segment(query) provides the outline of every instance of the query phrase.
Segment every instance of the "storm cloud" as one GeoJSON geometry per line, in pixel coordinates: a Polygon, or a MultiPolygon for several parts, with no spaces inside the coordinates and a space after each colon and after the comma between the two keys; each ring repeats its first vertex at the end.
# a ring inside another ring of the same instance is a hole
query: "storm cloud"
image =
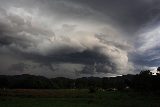
{"type": "Polygon", "coordinates": [[[1,0],[0,7],[0,59],[1,57],[0,65],[3,66],[0,71],[1,74],[19,74],[26,73],[39,75],[43,75],[49,77],[53,77],[62,76],[74,78],[81,76],[104,76],[119,75],[131,73],[136,73],[136,66],[145,67],[154,67],[159,65],[159,41],[159,9],[158,7],[160,4],[158,0],[153,1],[149,0],[137,0],[133,1],[129,0],[99,0],[101,1],[93,0],[51,0],[1,0]]]}

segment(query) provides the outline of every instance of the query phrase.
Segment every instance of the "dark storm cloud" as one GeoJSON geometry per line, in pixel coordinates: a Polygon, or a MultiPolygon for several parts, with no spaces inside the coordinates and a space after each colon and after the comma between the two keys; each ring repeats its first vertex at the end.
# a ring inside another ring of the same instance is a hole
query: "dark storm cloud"
{"type": "Polygon", "coordinates": [[[147,50],[143,52],[134,53],[130,54],[130,60],[132,60],[132,62],[133,62],[137,65],[146,66],[151,67],[155,66],[159,66],[160,62],[160,56],[159,55],[160,51],[160,47],[154,47],[154,48],[147,50]]]}
{"type": "MultiPolygon", "coordinates": [[[[25,9],[19,8],[15,8],[15,7],[8,11],[6,10],[2,10],[7,14],[1,14],[1,21],[0,25],[2,26],[1,31],[1,38],[0,36],[2,48],[3,47],[5,47],[11,50],[20,56],[30,60],[38,62],[48,66],[52,71],[54,71],[51,65],[53,63],[76,63],[88,65],[89,64],[93,64],[96,62],[102,63],[104,64],[108,64],[112,63],[119,67],[120,62],[115,59],[115,58],[120,56],[121,58],[119,59],[125,58],[123,62],[125,66],[127,64],[127,60],[126,49],[121,49],[124,45],[120,43],[114,42],[113,40],[107,41],[108,40],[103,40],[103,36],[99,35],[100,39],[95,33],[88,33],[88,31],[75,31],[76,25],[63,24],[61,28],[59,30],[55,31],[48,29],[44,26],[47,26],[41,22],[41,26],[38,26],[39,22],[37,22],[36,23],[37,19],[33,19],[32,14],[27,12],[25,9]],[[17,14],[15,11],[12,10],[17,10],[18,12],[17,14]],[[112,54],[114,55],[109,55],[112,54]],[[35,25],[34,24],[35,21],[35,25]]],[[[116,31],[112,30],[114,31],[109,32],[114,34],[114,32],[116,31]]],[[[44,20],[47,21],[49,20],[44,20]]]]}
{"type": "Polygon", "coordinates": [[[18,64],[13,64],[10,68],[9,70],[11,71],[15,71],[15,72],[19,71],[20,72],[24,72],[24,71],[29,69],[29,65],[27,65],[23,63],[16,63],[18,64]]]}
{"type": "Polygon", "coordinates": [[[102,63],[98,62],[97,64],[96,62],[92,65],[85,65],[85,66],[80,73],[84,74],[88,74],[103,73],[114,73],[112,74],[116,73],[114,74],[119,74],[119,72],[117,72],[118,68],[117,70],[116,65],[109,63],[111,62],[106,63],[102,63]]]}
{"type": "Polygon", "coordinates": [[[122,27],[124,27],[125,30],[133,33],[140,29],[143,26],[149,21],[153,19],[155,17],[160,13],[159,7],[160,5],[160,1],[158,0],[99,0],[101,1],[93,0],[76,0],[78,1],[73,0],[73,2],[76,2],[81,3],[85,5],[87,5],[96,10],[100,12],[101,12],[107,16],[108,16],[111,18],[122,27]]]}
{"type": "Polygon", "coordinates": [[[10,0],[1,0],[0,17],[0,57],[5,56],[5,57],[9,56],[15,58],[6,60],[11,65],[5,64],[13,71],[25,71],[27,69],[33,74],[38,71],[43,75],[42,69],[44,72],[55,71],[44,75],[50,76],[52,73],[60,76],[60,74],[69,76],[76,76],[72,73],[88,74],[95,75],[93,74],[106,73],[120,74],[133,73],[134,65],[147,66],[157,66],[159,63],[159,47],[157,47],[158,42],[153,42],[159,37],[155,35],[158,32],[159,28],[157,23],[159,18],[159,10],[160,2],[157,0],[102,0],[60,0],[62,1],[54,0],[16,0],[14,1],[10,0]],[[149,31],[146,26],[150,26],[149,31]],[[63,70],[68,72],[67,75],[63,70]],[[143,54],[147,52],[151,54],[143,54]],[[29,66],[27,65],[32,65],[35,67],[29,66]],[[72,74],[69,73],[70,70],[72,74]]]}
{"type": "MultiPolygon", "coordinates": [[[[62,51],[59,53],[53,54],[55,53],[46,56],[34,54],[29,54],[22,52],[16,53],[20,56],[23,56],[24,59],[28,59],[41,64],[40,66],[48,66],[50,70],[54,71],[57,70],[53,68],[52,65],[53,64],[67,63],[71,63],[80,64],[88,66],[92,66],[96,63],[100,63],[97,66],[97,72],[106,72],[108,71],[102,70],[100,70],[103,64],[104,68],[106,65],[110,66],[112,65],[113,68],[113,64],[111,64],[111,60],[113,59],[111,59],[103,54],[100,54],[98,49],[95,48],[95,49],[91,51],[92,50],[86,50],[82,52],[75,52],[67,54],[63,54],[67,50],[62,51]]],[[[111,70],[105,69],[109,71],[108,72],[112,72],[111,70]]],[[[113,69],[116,69],[116,65],[115,68],[113,69]]],[[[92,72],[91,70],[90,72],[92,72]]]]}

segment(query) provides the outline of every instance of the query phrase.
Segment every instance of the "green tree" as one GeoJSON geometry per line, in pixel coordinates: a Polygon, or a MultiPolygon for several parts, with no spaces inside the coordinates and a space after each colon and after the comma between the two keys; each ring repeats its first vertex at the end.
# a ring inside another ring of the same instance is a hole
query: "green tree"
{"type": "Polygon", "coordinates": [[[157,70],[157,72],[160,72],[160,67],[158,67],[157,70]]]}

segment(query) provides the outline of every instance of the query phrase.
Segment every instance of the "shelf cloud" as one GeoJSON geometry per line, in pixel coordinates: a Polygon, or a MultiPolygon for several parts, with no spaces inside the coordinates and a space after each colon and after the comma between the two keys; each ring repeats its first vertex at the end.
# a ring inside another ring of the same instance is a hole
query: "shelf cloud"
{"type": "Polygon", "coordinates": [[[95,0],[53,0],[0,0],[0,67],[1,65],[0,74],[22,74],[26,73],[38,75],[43,75],[49,77],[54,77],[61,76],[73,78],[84,76],[104,76],[119,75],[133,73],[137,73],[137,68],[141,67],[141,68],[145,67],[149,68],[158,66],[160,57],[159,54],[160,50],[159,43],[159,13],[159,8],[160,2],[157,0],[153,1],[149,0],[137,0],[133,1],[129,0],[122,0],[118,1],[102,0],[99,1],[95,0]]]}

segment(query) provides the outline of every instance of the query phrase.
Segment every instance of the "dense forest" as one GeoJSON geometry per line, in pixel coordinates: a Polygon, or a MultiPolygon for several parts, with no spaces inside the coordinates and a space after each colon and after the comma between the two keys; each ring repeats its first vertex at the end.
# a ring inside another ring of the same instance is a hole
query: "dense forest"
{"type": "MultiPolygon", "coordinates": [[[[156,75],[152,75],[152,73],[148,70],[143,70],[145,71],[141,71],[139,74],[135,75],[126,75],[114,77],[105,77],[101,78],[97,77],[84,77],[75,79],[71,79],[62,77],[53,78],[49,79],[45,77],[41,76],[36,76],[27,74],[11,76],[4,75],[0,75],[0,88],[5,89],[18,89],[16,88],[25,89],[88,89],[86,88],[91,89],[97,90],[95,89],[110,90],[125,90],[129,89],[141,91],[156,91],[160,90],[160,84],[159,86],[160,80],[160,74],[158,73],[156,75]]],[[[157,73],[158,72],[160,71],[160,67],[158,67],[157,69],[157,73]]]]}

